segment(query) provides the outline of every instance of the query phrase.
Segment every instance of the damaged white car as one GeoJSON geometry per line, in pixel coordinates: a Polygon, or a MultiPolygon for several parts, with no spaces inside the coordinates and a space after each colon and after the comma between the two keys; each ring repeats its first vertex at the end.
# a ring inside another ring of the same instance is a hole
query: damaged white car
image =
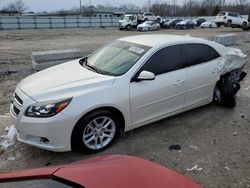
{"type": "Polygon", "coordinates": [[[235,96],[240,87],[240,83],[246,75],[242,70],[247,61],[247,57],[238,49],[226,47],[217,43],[187,36],[163,35],[143,35],[139,36],[132,36],[119,39],[105,46],[84,58],[56,66],[34,74],[26,78],[18,84],[14,93],[10,111],[14,119],[19,141],[41,148],[54,151],[67,151],[74,149],[92,152],[97,152],[109,147],[119,134],[141,126],[215,101],[224,106],[232,107],[236,104],[235,96]]]}

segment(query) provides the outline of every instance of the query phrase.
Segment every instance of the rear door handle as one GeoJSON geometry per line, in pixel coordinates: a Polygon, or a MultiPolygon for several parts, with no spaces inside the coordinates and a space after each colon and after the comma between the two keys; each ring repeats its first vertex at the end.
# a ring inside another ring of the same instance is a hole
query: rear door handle
{"type": "Polygon", "coordinates": [[[174,85],[177,86],[177,85],[181,85],[184,81],[185,80],[179,80],[175,81],[174,85]]]}

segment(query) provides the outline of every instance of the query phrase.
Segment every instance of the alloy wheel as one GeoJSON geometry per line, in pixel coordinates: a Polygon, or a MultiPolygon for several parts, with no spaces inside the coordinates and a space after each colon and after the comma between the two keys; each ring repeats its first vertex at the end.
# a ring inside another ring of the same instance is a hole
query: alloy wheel
{"type": "Polygon", "coordinates": [[[116,130],[116,126],[114,121],[109,117],[105,116],[101,116],[94,119],[88,123],[83,132],[83,141],[85,145],[89,148],[94,150],[103,148],[109,144],[114,138],[116,130]]]}

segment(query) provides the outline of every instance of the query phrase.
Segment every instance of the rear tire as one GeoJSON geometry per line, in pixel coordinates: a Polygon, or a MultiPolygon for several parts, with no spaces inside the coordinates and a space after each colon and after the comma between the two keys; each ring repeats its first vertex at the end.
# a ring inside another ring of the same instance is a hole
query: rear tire
{"type": "Polygon", "coordinates": [[[232,23],[232,21],[230,20],[228,20],[226,25],[227,27],[231,27],[232,23]]]}
{"type": "Polygon", "coordinates": [[[243,22],[242,27],[243,30],[247,30],[247,22],[243,22]]]}
{"type": "Polygon", "coordinates": [[[227,75],[222,76],[220,80],[217,84],[215,88],[214,95],[214,101],[215,101],[219,104],[225,107],[232,108],[236,105],[236,94],[235,90],[233,86],[233,82],[231,77],[229,74],[225,74],[227,75]]]}
{"type": "Polygon", "coordinates": [[[94,153],[102,151],[109,147],[114,141],[117,137],[119,132],[120,132],[120,120],[115,114],[108,110],[99,110],[91,113],[79,120],[73,131],[71,139],[72,150],[77,151],[84,151],[90,153],[94,153]]]}

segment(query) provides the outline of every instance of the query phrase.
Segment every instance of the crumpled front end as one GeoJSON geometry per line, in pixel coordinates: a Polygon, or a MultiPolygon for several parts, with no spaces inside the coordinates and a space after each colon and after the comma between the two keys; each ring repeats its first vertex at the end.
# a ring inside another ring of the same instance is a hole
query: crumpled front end
{"type": "Polygon", "coordinates": [[[247,57],[240,49],[234,48],[225,48],[224,54],[213,73],[216,73],[221,76],[226,75],[230,75],[235,93],[236,93],[240,90],[241,86],[242,85],[244,80],[246,79],[247,73],[243,71],[243,69],[247,62],[247,57]]]}
{"type": "Polygon", "coordinates": [[[227,48],[227,50],[224,55],[222,59],[223,60],[219,62],[217,67],[216,68],[215,72],[217,72],[221,75],[223,75],[231,71],[238,69],[242,70],[246,64],[247,62],[247,56],[244,54],[243,54],[241,50],[236,48],[227,48]]]}

